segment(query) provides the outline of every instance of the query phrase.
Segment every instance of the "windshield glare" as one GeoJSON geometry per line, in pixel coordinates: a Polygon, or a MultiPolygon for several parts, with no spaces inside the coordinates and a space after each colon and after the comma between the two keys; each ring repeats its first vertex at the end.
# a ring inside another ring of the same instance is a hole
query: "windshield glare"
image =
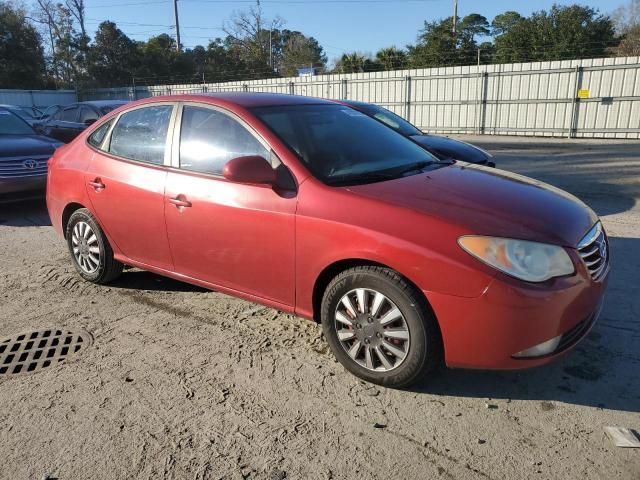
{"type": "Polygon", "coordinates": [[[335,180],[351,178],[358,184],[358,178],[365,182],[368,175],[372,179],[374,174],[387,174],[390,179],[395,171],[399,177],[406,167],[417,163],[438,161],[434,157],[412,142],[375,120],[360,112],[344,106],[320,104],[321,105],[301,105],[253,108],[253,113],[261,120],[298,155],[316,177],[330,185],[335,180]]]}
{"type": "Polygon", "coordinates": [[[31,127],[16,115],[6,110],[0,110],[0,134],[9,135],[32,135],[34,132],[31,127]]]}

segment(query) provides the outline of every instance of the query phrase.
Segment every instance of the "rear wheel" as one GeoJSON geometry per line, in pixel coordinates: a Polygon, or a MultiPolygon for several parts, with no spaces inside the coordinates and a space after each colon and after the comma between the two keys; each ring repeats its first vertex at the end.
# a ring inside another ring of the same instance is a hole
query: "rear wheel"
{"type": "Polygon", "coordinates": [[[123,264],[114,259],[112,249],[104,233],[89,210],[82,208],[74,212],[69,219],[66,228],[66,238],[75,268],[84,279],[91,282],[101,284],[107,283],[118,277],[122,273],[123,264]]]}
{"type": "Polygon", "coordinates": [[[391,387],[401,387],[408,386],[439,363],[441,358],[440,335],[436,321],[418,292],[395,271],[383,267],[364,266],[346,270],[331,281],[324,294],[322,306],[322,323],[325,336],[335,356],[346,369],[362,379],[378,384],[391,387]]]}

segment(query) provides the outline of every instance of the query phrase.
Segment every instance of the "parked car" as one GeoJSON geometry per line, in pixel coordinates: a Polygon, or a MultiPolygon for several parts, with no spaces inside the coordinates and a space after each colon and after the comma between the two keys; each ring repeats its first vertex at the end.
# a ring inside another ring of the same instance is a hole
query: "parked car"
{"type": "Polygon", "coordinates": [[[157,97],[136,102],[104,118],[55,154],[51,161],[46,200],[54,228],[66,238],[72,262],[80,276],[90,282],[109,283],[128,265],[237,296],[321,322],[328,342],[337,359],[350,371],[365,380],[389,386],[407,386],[443,359],[448,366],[500,369],[524,368],[548,363],[576,345],[590,330],[600,311],[609,271],[607,236],[596,214],[571,194],[526,177],[465,163],[440,161],[409,140],[371,118],[332,101],[289,95],[242,93],[157,97]]]}
{"type": "Polygon", "coordinates": [[[46,183],[47,169],[47,162],[58,146],[63,145],[57,141],[37,134],[30,126],[11,110],[0,107],[0,201],[12,200],[38,194],[42,195],[46,183]]]}
{"type": "Polygon", "coordinates": [[[46,120],[55,114],[63,108],[65,108],[61,105],[55,104],[42,109],[41,112],[42,112],[40,116],[38,117],[38,121],[42,121],[46,120]]]}
{"type": "Polygon", "coordinates": [[[443,159],[453,159],[481,165],[495,167],[495,163],[491,160],[493,156],[488,152],[472,144],[444,136],[426,134],[412,124],[396,114],[380,106],[363,102],[347,100],[340,100],[339,102],[365,114],[383,123],[402,135],[411,139],[433,154],[443,159]]]}
{"type": "Polygon", "coordinates": [[[75,103],[67,106],[61,109],[44,121],[38,124],[38,131],[45,135],[59,140],[65,143],[70,142],[80,133],[100,118],[111,111],[127,103],[124,101],[106,100],[108,101],[91,101],[75,103]]]}
{"type": "Polygon", "coordinates": [[[26,107],[14,105],[4,104],[0,104],[0,109],[8,110],[17,115],[23,120],[32,126],[37,122],[42,114],[40,110],[35,107],[26,107]]]}

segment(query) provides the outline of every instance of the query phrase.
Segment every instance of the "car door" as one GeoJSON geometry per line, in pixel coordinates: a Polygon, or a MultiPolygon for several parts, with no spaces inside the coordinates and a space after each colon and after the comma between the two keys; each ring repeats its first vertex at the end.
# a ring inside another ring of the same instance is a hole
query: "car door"
{"type": "Polygon", "coordinates": [[[294,305],[294,226],[296,203],[295,195],[278,193],[271,187],[233,183],[222,177],[222,168],[228,160],[239,156],[256,155],[270,158],[271,152],[268,146],[250,127],[228,112],[213,107],[194,104],[184,104],[181,108],[181,121],[174,126],[173,169],[168,173],[165,200],[165,214],[168,236],[176,271],[187,276],[286,305],[294,305]]]}
{"type": "Polygon", "coordinates": [[[169,271],[173,270],[164,217],[164,192],[170,153],[170,126],[174,120],[174,103],[159,103],[138,107],[124,112],[106,126],[101,126],[89,136],[88,141],[94,148],[94,154],[85,175],[88,194],[95,214],[107,234],[121,252],[130,259],[145,265],[169,271]],[[111,128],[110,135],[105,135],[102,128],[111,128]]]}
{"type": "Polygon", "coordinates": [[[70,142],[77,134],[77,130],[79,111],[79,107],[75,105],[63,109],[60,111],[46,124],[44,133],[46,135],[66,143],[70,142]]]}

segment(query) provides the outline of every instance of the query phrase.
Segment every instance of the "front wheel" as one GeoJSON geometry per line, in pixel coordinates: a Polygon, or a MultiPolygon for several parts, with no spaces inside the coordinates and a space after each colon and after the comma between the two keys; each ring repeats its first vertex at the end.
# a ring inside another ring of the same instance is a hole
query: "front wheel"
{"type": "Polygon", "coordinates": [[[93,216],[88,209],[82,208],[74,212],[69,219],[66,228],[66,238],[75,268],[84,279],[93,283],[102,284],[112,281],[122,273],[123,264],[114,259],[113,251],[104,233],[93,216]]]}
{"type": "Polygon", "coordinates": [[[395,271],[383,267],[363,266],[344,271],[330,282],[323,297],[322,308],[322,323],[325,336],[335,356],[346,369],[357,376],[370,382],[390,387],[405,387],[416,381],[419,377],[437,365],[441,358],[441,343],[439,330],[435,318],[418,292],[395,271]]]}

